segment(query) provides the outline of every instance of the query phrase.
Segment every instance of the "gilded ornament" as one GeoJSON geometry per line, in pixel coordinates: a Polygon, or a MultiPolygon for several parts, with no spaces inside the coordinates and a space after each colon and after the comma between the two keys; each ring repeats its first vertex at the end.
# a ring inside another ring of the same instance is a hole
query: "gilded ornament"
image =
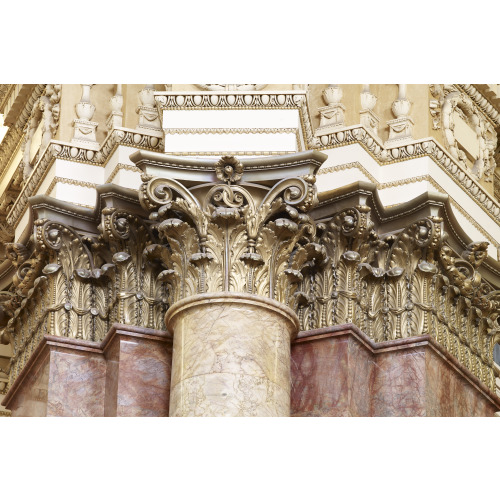
{"type": "Polygon", "coordinates": [[[242,163],[238,159],[233,156],[222,156],[220,160],[215,164],[215,169],[217,178],[221,181],[229,184],[236,183],[241,180],[243,173],[244,168],[242,163]]]}

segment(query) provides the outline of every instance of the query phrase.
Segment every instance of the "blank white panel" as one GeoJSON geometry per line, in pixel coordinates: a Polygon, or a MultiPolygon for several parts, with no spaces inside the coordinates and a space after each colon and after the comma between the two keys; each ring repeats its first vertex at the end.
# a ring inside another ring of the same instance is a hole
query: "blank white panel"
{"type": "Polygon", "coordinates": [[[206,128],[210,129],[219,128],[298,128],[300,124],[299,114],[298,110],[278,110],[173,110],[163,111],[163,129],[188,128],[206,128]]]}
{"type": "Polygon", "coordinates": [[[297,152],[296,135],[291,133],[286,134],[167,134],[165,137],[165,152],[192,152],[245,151],[286,151],[297,152]]]}
{"type": "Polygon", "coordinates": [[[57,199],[69,202],[90,206],[95,206],[96,198],[96,190],[92,188],[61,183],[57,183],[54,189],[50,195],[51,196],[57,199]]]}

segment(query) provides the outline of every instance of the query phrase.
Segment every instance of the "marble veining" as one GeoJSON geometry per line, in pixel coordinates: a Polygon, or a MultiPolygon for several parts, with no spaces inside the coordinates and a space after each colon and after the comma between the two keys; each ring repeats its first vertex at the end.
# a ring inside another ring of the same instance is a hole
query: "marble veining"
{"type": "Polygon", "coordinates": [[[84,352],[74,352],[53,347],[51,351],[49,389],[47,408],[47,416],[104,416],[104,400],[106,365],[102,356],[96,353],[84,352]]]}
{"type": "Polygon", "coordinates": [[[234,294],[228,293],[224,302],[211,300],[214,295],[220,298],[221,294],[200,295],[192,298],[192,307],[184,307],[167,314],[167,323],[174,332],[170,411],[171,416],[288,416],[290,412],[290,340],[296,332],[297,324],[288,318],[295,316],[279,303],[245,294],[234,294]]]}
{"type": "Polygon", "coordinates": [[[31,416],[38,417],[45,417],[47,413],[48,387],[49,382],[50,360],[50,353],[46,350],[39,357],[32,368],[26,375],[21,385],[7,407],[11,410],[12,417],[27,417],[31,416]]]}
{"type": "Polygon", "coordinates": [[[474,385],[472,374],[468,375],[458,364],[441,353],[429,337],[386,342],[382,344],[374,344],[361,332],[354,327],[340,326],[329,328],[308,332],[292,344],[292,376],[291,415],[299,416],[493,416],[500,406],[495,404],[484,390],[474,385]]]}

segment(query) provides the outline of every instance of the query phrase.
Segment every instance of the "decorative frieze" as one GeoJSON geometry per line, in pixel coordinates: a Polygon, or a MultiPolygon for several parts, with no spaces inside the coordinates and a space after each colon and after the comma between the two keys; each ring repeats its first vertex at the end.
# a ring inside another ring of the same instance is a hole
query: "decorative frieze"
{"type": "Polygon", "coordinates": [[[157,278],[161,270],[147,249],[155,241],[149,224],[129,211],[112,207],[103,208],[97,236],[83,237],[70,227],[59,222],[40,219],[34,222],[34,251],[30,254],[27,248],[19,244],[11,244],[8,248],[8,256],[16,269],[10,300],[3,303],[3,309],[13,315],[1,337],[3,343],[10,342],[13,347],[10,375],[11,382],[15,379],[45,334],[95,341],[102,340],[113,322],[146,326],[156,329],[163,329],[163,317],[166,310],[166,290],[162,280],[157,278]]]}
{"type": "Polygon", "coordinates": [[[500,331],[497,321],[500,311],[500,294],[483,280],[477,270],[486,255],[487,242],[472,243],[461,256],[454,253],[446,243],[441,218],[429,217],[414,222],[401,231],[386,237],[379,237],[370,216],[370,207],[356,206],[342,211],[318,225],[313,242],[322,248],[325,255],[320,259],[311,261],[302,271],[303,276],[296,296],[299,302],[298,314],[302,330],[316,329],[334,324],[353,323],[377,342],[427,334],[432,337],[493,391],[495,386],[492,351],[494,344],[500,340],[500,331]]]}
{"type": "Polygon", "coordinates": [[[155,99],[161,109],[250,109],[259,108],[268,109],[272,108],[281,109],[285,109],[289,108],[296,109],[305,96],[305,91],[234,91],[233,93],[212,91],[214,92],[200,92],[190,93],[180,92],[156,93],[155,99]]]}

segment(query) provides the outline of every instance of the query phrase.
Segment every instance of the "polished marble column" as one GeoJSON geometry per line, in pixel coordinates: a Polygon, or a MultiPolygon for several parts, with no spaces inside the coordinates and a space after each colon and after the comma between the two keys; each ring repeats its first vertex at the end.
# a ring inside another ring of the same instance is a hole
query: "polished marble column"
{"type": "Polygon", "coordinates": [[[167,329],[174,334],[170,406],[170,416],[290,416],[290,344],[298,332],[299,322],[294,312],[283,304],[271,299],[249,294],[220,292],[211,294],[200,294],[181,300],[170,308],[166,316],[167,329]]]}

